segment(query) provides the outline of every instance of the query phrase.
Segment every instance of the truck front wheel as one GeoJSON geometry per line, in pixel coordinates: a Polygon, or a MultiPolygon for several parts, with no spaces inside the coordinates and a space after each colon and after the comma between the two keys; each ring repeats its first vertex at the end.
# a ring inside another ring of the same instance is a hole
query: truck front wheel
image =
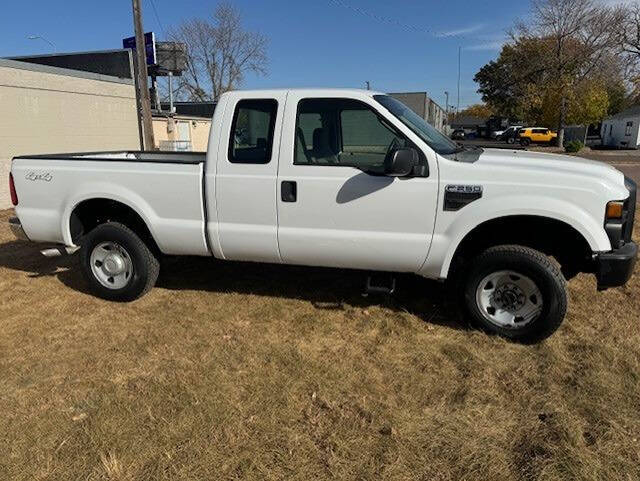
{"type": "Polygon", "coordinates": [[[467,312],[474,324],[490,332],[521,342],[535,342],[550,336],[561,324],[565,316],[567,308],[566,282],[561,272],[545,254],[530,248],[516,245],[503,245],[487,249],[473,261],[464,284],[464,302],[467,312]]]}
{"type": "Polygon", "coordinates": [[[97,295],[107,300],[125,302],[134,300],[142,296],[154,286],[159,273],[159,262],[147,245],[131,229],[124,225],[116,222],[110,222],[99,225],[89,232],[82,241],[81,260],[84,275],[92,291],[97,295]]]}

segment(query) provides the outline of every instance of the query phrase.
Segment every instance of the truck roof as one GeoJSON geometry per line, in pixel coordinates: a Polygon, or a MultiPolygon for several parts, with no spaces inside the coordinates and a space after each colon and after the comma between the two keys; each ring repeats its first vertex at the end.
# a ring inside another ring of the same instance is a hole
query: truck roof
{"type": "Polygon", "coordinates": [[[237,90],[229,91],[223,95],[234,94],[240,95],[245,94],[254,94],[258,95],[263,94],[285,93],[290,92],[302,93],[317,96],[317,95],[332,96],[357,93],[368,96],[381,95],[387,95],[386,93],[377,91],[351,88],[291,88],[287,89],[283,88],[277,89],[265,89],[237,90]]]}

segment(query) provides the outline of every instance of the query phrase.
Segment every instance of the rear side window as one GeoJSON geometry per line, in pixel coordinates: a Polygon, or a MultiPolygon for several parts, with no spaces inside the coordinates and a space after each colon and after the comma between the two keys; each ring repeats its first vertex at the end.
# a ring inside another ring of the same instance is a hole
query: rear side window
{"type": "Polygon", "coordinates": [[[271,161],[274,131],[277,109],[277,101],[273,99],[247,99],[237,102],[232,124],[228,155],[229,161],[233,163],[260,164],[265,164],[271,161]]]}

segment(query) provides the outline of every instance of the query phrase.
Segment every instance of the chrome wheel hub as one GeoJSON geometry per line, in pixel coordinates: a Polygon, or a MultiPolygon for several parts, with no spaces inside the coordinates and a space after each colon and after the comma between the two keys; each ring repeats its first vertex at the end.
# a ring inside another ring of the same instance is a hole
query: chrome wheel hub
{"type": "Polygon", "coordinates": [[[124,272],[125,268],[125,262],[122,256],[118,254],[109,254],[105,259],[103,263],[103,269],[107,274],[114,275],[118,275],[124,272]]]}
{"type": "Polygon", "coordinates": [[[498,287],[495,291],[494,297],[493,299],[496,306],[501,309],[516,311],[522,308],[526,301],[526,297],[524,291],[516,284],[509,282],[498,287]]]}
{"type": "Polygon", "coordinates": [[[90,263],[93,275],[102,285],[110,289],[121,289],[127,285],[133,273],[133,264],[130,256],[124,248],[115,242],[104,242],[97,245],[93,250],[90,257],[90,263]]]}
{"type": "Polygon", "coordinates": [[[476,302],[481,313],[488,321],[500,327],[507,328],[521,328],[537,319],[542,311],[543,301],[541,293],[535,282],[528,277],[514,271],[505,270],[492,273],[485,277],[478,285],[476,292],[476,302]]]}

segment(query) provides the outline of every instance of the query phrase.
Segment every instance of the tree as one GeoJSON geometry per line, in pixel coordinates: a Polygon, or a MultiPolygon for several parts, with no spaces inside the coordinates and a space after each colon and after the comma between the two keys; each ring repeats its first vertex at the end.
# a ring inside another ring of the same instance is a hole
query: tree
{"type": "Polygon", "coordinates": [[[459,112],[458,116],[467,116],[483,118],[487,118],[494,114],[493,109],[489,105],[485,104],[474,104],[464,109],[459,112]]]}
{"type": "Polygon", "coordinates": [[[615,49],[618,39],[616,26],[623,22],[623,13],[620,8],[608,7],[597,4],[592,0],[532,0],[532,22],[528,25],[522,23],[516,26],[515,32],[518,37],[548,39],[553,46],[548,58],[544,59],[543,67],[549,73],[555,74],[555,89],[559,101],[557,109],[558,141],[562,146],[569,107],[568,102],[568,92],[573,90],[600,65],[604,58],[615,49]]]}
{"type": "Polygon", "coordinates": [[[256,32],[245,31],[242,26],[240,14],[237,9],[228,3],[220,3],[215,10],[211,20],[193,19],[185,22],[170,32],[169,36],[173,41],[185,43],[187,47],[187,69],[177,81],[176,95],[194,101],[204,101],[217,100],[222,93],[236,88],[243,84],[246,73],[266,74],[268,61],[266,52],[267,38],[256,32]]]}
{"type": "Polygon", "coordinates": [[[617,37],[621,54],[626,61],[626,66],[628,70],[627,76],[633,86],[636,100],[640,98],[640,6],[639,2],[620,7],[623,12],[623,20],[619,25],[617,32],[617,37]]]}
{"type": "Polygon", "coordinates": [[[528,24],[518,23],[511,32],[511,41],[504,46],[498,58],[481,68],[475,77],[484,101],[493,107],[499,114],[546,126],[557,126],[560,138],[567,123],[587,124],[599,120],[613,110],[621,108],[624,102],[620,98],[623,68],[616,50],[616,28],[622,17],[621,9],[598,5],[589,0],[533,0],[532,21],[528,24]]]}
{"type": "Polygon", "coordinates": [[[543,84],[545,71],[544,59],[549,53],[550,46],[548,40],[535,38],[519,38],[504,45],[497,60],[491,61],[480,69],[473,79],[479,84],[478,92],[482,95],[482,99],[498,114],[513,119],[525,119],[531,116],[531,110],[536,103],[534,86],[543,84]]]}

